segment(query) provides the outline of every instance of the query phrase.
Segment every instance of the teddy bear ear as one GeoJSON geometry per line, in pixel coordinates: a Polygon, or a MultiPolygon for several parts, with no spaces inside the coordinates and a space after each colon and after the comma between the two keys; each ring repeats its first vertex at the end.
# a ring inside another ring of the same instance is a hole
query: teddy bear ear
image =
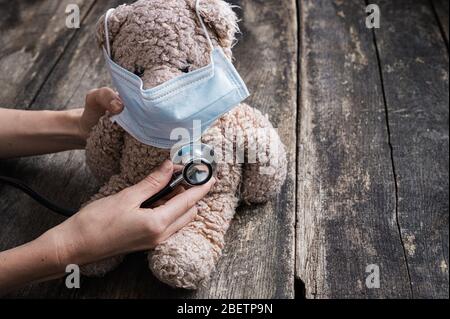
{"type": "MultiPolygon", "coordinates": [[[[205,24],[215,32],[218,38],[220,45],[225,48],[230,48],[235,40],[235,35],[239,30],[237,17],[230,4],[222,0],[199,0],[199,12],[205,24]]],[[[189,4],[194,11],[196,10],[196,0],[188,0],[189,4]]]]}
{"type": "MultiPolygon", "coordinates": [[[[120,29],[123,24],[127,19],[128,15],[131,11],[131,7],[128,5],[120,5],[109,15],[108,22],[108,31],[109,39],[111,47],[115,37],[119,33],[120,29]]],[[[96,28],[96,35],[97,41],[100,47],[105,46],[106,37],[105,36],[105,19],[106,13],[100,17],[97,23],[96,28]]]]}

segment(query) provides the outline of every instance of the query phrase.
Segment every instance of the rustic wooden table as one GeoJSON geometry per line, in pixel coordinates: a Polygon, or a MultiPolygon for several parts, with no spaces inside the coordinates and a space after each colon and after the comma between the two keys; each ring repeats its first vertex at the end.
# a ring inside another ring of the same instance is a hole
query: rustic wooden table
{"type": "MultiPolygon", "coordinates": [[[[81,289],[68,290],[62,279],[26,287],[7,297],[66,298],[403,298],[449,298],[448,250],[449,238],[449,103],[448,0],[369,1],[379,5],[381,12],[381,28],[367,29],[365,23],[367,0],[284,0],[232,1],[240,6],[242,36],[235,50],[236,66],[253,92],[250,103],[268,114],[288,148],[290,167],[287,181],[279,197],[267,205],[240,209],[227,235],[227,246],[209,286],[195,292],[171,289],[157,281],[147,268],[144,254],[133,254],[115,271],[100,279],[83,278],[81,289]],[[380,289],[366,287],[367,265],[378,265],[380,272],[380,289]]],[[[14,1],[0,0],[0,106],[24,109],[62,109],[81,106],[86,92],[92,88],[110,84],[93,32],[95,22],[107,8],[116,6],[125,0],[68,0],[14,1]],[[68,29],[65,25],[65,7],[71,3],[78,3],[83,22],[80,29],[68,29]]],[[[98,186],[85,166],[83,151],[72,151],[58,154],[0,162],[0,174],[20,178],[56,201],[74,207],[87,199],[98,186]]],[[[29,241],[63,220],[16,191],[0,185],[0,251],[29,241]]]]}

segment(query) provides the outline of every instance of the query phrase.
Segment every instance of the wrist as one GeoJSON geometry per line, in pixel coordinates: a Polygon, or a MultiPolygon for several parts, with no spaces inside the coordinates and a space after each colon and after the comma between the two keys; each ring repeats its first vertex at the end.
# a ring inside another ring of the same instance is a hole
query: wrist
{"type": "Polygon", "coordinates": [[[51,229],[40,237],[39,239],[46,242],[48,246],[52,247],[54,254],[53,264],[55,268],[61,271],[65,269],[67,265],[72,264],[80,264],[81,262],[80,253],[81,249],[81,245],[79,245],[79,239],[75,235],[76,232],[72,230],[72,226],[70,228],[71,218],[63,223],[51,229]]]}
{"type": "Polygon", "coordinates": [[[70,109],[72,110],[61,111],[62,122],[63,122],[66,129],[66,136],[71,140],[75,147],[80,149],[85,147],[88,135],[85,131],[81,126],[81,120],[83,113],[83,109],[70,109]]]}
{"type": "Polygon", "coordinates": [[[60,226],[51,229],[43,234],[32,242],[33,247],[41,247],[45,248],[48,252],[47,264],[48,268],[52,270],[53,273],[59,273],[64,272],[65,268],[67,265],[66,260],[70,259],[65,255],[66,251],[62,250],[60,239],[60,232],[56,229],[60,226]]]}
{"type": "Polygon", "coordinates": [[[33,131],[33,136],[39,136],[46,139],[47,141],[58,144],[64,144],[66,149],[77,149],[85,147],[86,140],[83,135],[79,126],[80,119],[82,115],[82,109],[71,109],[73,110],[55,111],[36,111],[42,113],[41,122],[35,124],[38,126],[33,131]],[[42,125],[43,122],[46,125],[42,125]]]}
{"type": "Polygon", "coordinates": [[[67,265],[74,264],[81,266],[109,257],[103,253],[104,248],[96,244],[95,236],[92,236],[92,232],[80,216],[81,212],[78,213],[61,224],[48,231],[45,235],[49,243],[50,241],[55,253],[55,259],[58,269],[65,269],[67,265]]]}

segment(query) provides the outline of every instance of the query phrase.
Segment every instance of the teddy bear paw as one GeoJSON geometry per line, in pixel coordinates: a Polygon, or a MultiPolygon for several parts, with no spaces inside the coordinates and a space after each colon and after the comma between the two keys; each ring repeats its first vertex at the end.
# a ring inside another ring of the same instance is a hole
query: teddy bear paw
{"type": "Polygon", "coordinates": [[[161,281],[175,288],[181,288],[193,290],[205,285],[208,280],[215,266],[215,254],[209,241],[201,235],[193,232],[184,231],[180,231],[165,242],[156,247],[148,256],[149,266],[155,276],[161,281]]]}

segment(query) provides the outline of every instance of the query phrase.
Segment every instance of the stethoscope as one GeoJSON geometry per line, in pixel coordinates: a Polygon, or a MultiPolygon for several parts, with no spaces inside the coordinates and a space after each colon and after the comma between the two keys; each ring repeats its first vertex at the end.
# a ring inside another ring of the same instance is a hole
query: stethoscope
{"type": "Polygon", "coordinates": [[[198,186],[206,184],[211,179],[215,173],[216,167],[216,163],[214,151],[210,146],[200,143],[192,143],[183,146],[180,148],[175,150],[171,159],[174,165],[180,165],[183,167],[181,172],[174,175],[171,182],[166,187],[156,194],[141,204],[141,208],[149,208],[157,202],[168,195],[180,184],[184,184],[190,187],[198,186]]]}
{"type": "MultiPolygon", "coordinates": [[[[181,172],[175,173],[169,184],[165,186],[162,190],[145,201],[141,204],[141,208],[149,208],[168,195],[179,185],[183,184],[189,187],[193,187],[206,184],[214,175],[216,171],[216,162],[213,148],[206,144],[198,143],[190,143],[175,149],[171,154],[171,159],[174,164],[182,167],[181,172]]],[[[31,188],[22,181],[14,178],[4,176],[0,176],[0,182],[9,185],[22,191],[42,205],[54,212],[69,218],[80,210],[61,207],[38,193],[31,188]]]]}

